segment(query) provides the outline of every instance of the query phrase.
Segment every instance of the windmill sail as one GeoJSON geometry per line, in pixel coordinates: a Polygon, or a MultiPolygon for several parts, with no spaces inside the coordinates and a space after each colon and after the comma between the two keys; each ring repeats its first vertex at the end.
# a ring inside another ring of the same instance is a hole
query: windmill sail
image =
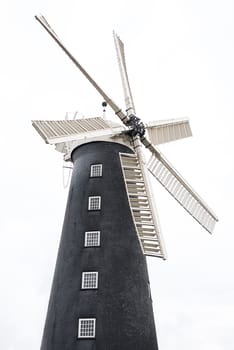
{"type": "Polygon", "coordinates": [[[181,119],[176,119],[161,121],[152,121],[146,124],[146,130],[147,130],[150,141],[155,145],[156,145],[188,137],[192,136],[191,128],[190,127],[189,120],[186,118],[179,118],[181,119]]]}
{"type": "Polygon", "coordinates": [[[146,138],[143,142],[146,146],[153,153],[147,165],[148,168],[151,173],[164,187],[182,206],[183,208],[209,232],[212,233],[216,222],[218,218],[208,206],[201,198],[168,161],[158,149],[152,145],[147,144],[146,138]]]}
{"type": "Polygon", "coordinates": [[[46,143],[53,144],[57,144],[61,142],[84,139],[86,137],[92,138],[96,136],[103,135],[117,134],[125,130],[124,126],[119,125],[119,124],[112,121],[107,121],[100,117],[94,118],[86,118],[74,120],[62,120],[44,121],[42,120],[32,121],[32,124],[34,127],[45,141],[46,143]]]}
{"type": "Polygon", "coordinates": [[[96,82],[88,73],[78,61],[70,52],[65,46],[54,31],[47,21],[44,16],[35,16],[36,20],[38,20],[38,21],[50,35],[65,53],[75,65],[89,81],[99,93],[115,112],[115,114],[124,122],[122,123],[126,123],[128,118],[125,115],[121,110],[115,103],[101,88],[96,82]]]}
{"type": "MultiPolygon", "coordinates": [[[[150,184],[145,163],[145,158],[142,149],[141,141],[139,135],[137,135],[131,139],[136,153],[134,156],[121,155],[121,161],[124,179],[125,179],[126,189],[128,196],[133,219],[136,229],[139,238],[145,255],[157,256],[166,259],[166,254],[161,233],[156,207],[153,199],[153,195],[150,189],[150,184]]],[[[135,114],[135,109],[127,72],[124,50],[124,45],[115,32],[113,32],[121,77],[124,93],[125,103],[127,116],[131,119],[131,114],[135,114]]]]}
{"type": "Polygon", "coordinates": [[[127,114],[135,113],[135,108],[131,91],[127,72],[125,57],[124,49],[124,45],[117,34],[113,32],[117,56],[122,82],[124,93],[126,109],[127,114]]]}
{"type": "Polygon", "coordinates": [[[162,239],[160,236],[160,228],[159,223],[151,207],[151,203],[147,191],[145,184],[144,177],[139,164],[137,156],[134,154],[125,154],[121,153],[120,155],[121,163],[125,184],[133,219],[137,233],[143,249],[145,255],[161,257],[165,260],[166,256],[164,249],[162,239]]]}

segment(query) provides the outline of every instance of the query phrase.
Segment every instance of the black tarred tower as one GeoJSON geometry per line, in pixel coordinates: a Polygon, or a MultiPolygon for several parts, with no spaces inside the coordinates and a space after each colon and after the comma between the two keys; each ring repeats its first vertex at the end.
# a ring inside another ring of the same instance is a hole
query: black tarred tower
{"type": "Polygon", "coordinates": [[[126,69],[123,43],[114,32],[114,37],[125,96],[126,114],[111,100],[63,45],[44,17],[35,17],[103,97],[124,125],[119,124],[101,117],[59,121],[33,121],[33,125],[45,142],[55,145],[57,150],[64,154],[64,159],[73,163],[73,170],[63,228],[52,287],[42,342],[41,350],[158,350],[149,281],[145,255],[166,258],[160,231],[159,223],[147,172],[148,170],[187,211],[208,231],[212,233],[217,217],[205,203],[167,160],[155,145],[191,136],[191,132],[188,119],[181,119],[162,122],[151,122],[146,126],[136,115],[126,69]],[[146,167],[142,144],[151,152],[151,157],[146,167]]]}

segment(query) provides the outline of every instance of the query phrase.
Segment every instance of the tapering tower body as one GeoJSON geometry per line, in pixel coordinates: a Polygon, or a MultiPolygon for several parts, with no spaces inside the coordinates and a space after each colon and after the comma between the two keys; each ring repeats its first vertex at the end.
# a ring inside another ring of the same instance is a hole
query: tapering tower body
{"type": "Polygon", "coordinates": [[[82,144],[73,151],[71,157],[74,165],[60,245],[51,293],[41,350],[146,350],[158,350],[157,344],[149,282],[145,257],[136,230],[129,204],[129,199],[127,194],[121,161],[121,154],[131,158],[133,152],[128,146],[114,142],[103,141],[82,144]]]}

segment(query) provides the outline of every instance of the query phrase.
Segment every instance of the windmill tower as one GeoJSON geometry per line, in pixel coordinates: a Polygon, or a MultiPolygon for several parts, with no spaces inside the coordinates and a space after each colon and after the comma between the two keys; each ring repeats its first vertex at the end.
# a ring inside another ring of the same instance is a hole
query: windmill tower
{"type": "Polygon", "coordinates": [[[42,342],[41,350],[146,350],[158,350],[150,292],[150,288],[145,255],[166,259],[166,255],[148,175],[148,170],[183,207],[193,217],[209,232],[213,230],[217,217],[186,181],[181,176],[158,149],[158,144],[192,136],[188,119],[173,120],[162,122],[151,122],[146,125],[136,116],[126,68],[123,43],[114,32],[114,37],[125,97],[126,113],[124,113],[90,76],[66,48],[44,18],[35,17],[102,96],[122,122],[121,124],[98,117],[78,120],[50,121],[33,121],[33,125],[45,142],[54,145],[58,151],[64,153],[64,159],[74,164],[63,228],[52,287],[42,342]],[[147,165],[145,161],[142,144],[151,152],[151,157],[147,165]]]}

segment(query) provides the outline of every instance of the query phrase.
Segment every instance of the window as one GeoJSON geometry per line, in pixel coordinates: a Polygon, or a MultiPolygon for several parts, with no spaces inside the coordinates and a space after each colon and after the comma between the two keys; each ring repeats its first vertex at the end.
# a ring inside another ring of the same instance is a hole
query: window
{"type": "Polygon", "coordinates": [[[97,289],[98,287],[98,272],[83,272],[82,275],[82,289],[97,289]]]}
{"type": "Polygon", "coordinates": [[[81,318],[79,319],[78,330],[78,338],[93,338],[95,337],[95,333],[96,319],[94,318],[81,318]]]}
{"type": "Polygon", "coordinates": [[[95,165],[91,165],[90,177],[101,177],[102,175],[102,164],[93,164],[95,165]]]}
{"type": "Polygon", "coordinates": [[[89,197],[88,210],[100,210],[101,208],[101,197],[99,196],[91,196],[89,197]]]}
{"type": "Polygon", "coordinates": [[[84,245],[85,247],[100,246],[100,231],[88,231],[90,232],[85,232],[85,241],[84,245]]]}

